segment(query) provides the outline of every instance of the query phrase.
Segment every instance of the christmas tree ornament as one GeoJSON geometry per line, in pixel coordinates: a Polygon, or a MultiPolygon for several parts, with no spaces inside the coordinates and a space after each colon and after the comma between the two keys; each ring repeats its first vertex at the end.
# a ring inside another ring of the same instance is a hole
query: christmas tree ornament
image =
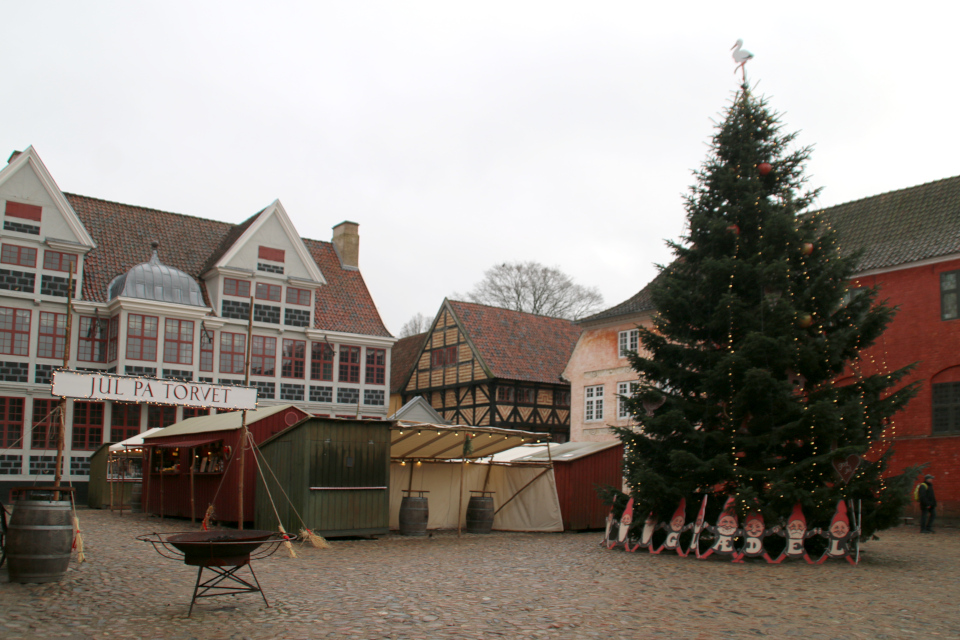
{"type": "Polygon", "coordinates": [[[802,328],[807,328],[811,326],[813,322],[813,318],[811,314],[805,312],[797,315],[797,324],[802,328]]]}
{"type": "Polygon", "coordinates": [[[762,162],[757,166],[758,172],[761,176],[765,176],[769,174],[772,170],[772,165],[766,162],[762,162]]]}
{"type": "Polygon", "coordinates": [[[749,51],[742,49],[743,40],[739,38],[731,49],[733,58],[737,66],[734,71],[735,74],[737,69],[740,69],[742,73],[742,83],[746,85],[745,64],[755,56],[749,51]]]}
{"type": "Polygon", "coordinates": [[[736,224],[730,224],[730,225],[726,227],[726,230],[731,233],[735,235],[739,235],[740,233],[740,227],[736,224]]]}
{"type": "Polygon", "coordinates": [[[802,255],[807,256],[812,255],[814,248],[814,244],[810,242],[804,242],[801,247],[801,251],[802,255]]]}

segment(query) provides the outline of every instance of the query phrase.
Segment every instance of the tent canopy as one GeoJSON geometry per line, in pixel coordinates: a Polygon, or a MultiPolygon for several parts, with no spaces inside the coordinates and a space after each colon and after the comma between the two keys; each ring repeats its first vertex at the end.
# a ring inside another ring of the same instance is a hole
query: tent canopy
{"type": "Polygon", "coordinates": [[[399,421],[391,426],[391,458],[397,460],[430,460],[475,459],[487,457],[525,443],[546,442],[550,434],[500,428],[399,421]],[[464,445],[469,437],[471,450],[464,452],[464,445]]]}
{"type": "Polygon", "coordinates": [[[164,428],[151,428],[144,432],[135,436],[109,446],[111,452],[123,451],[130,447],[142,446],[144,443],[144,438],[163,429],[164,428]]]}
{"type": "Polygon", "coordinates": [[[620,440],[601,442],[570,442],[562,444],[554,444],[550,446],[549,454],[544,450],[514,459],[519,462],[545,462],[549,460],[556,462],[568,462],[600,452],[623,444],[620,440]]]}
{"type": "MultiPolygon", "coordinates": [[[[222,431],[237,430],[241,428],[244,412],[239,410],[221,414],[199,416],[187,419],[148,435],[146,431],[143,435],[146,439],[174,436],[183,436],[215,431],[222,431]]],[[[296,408],[293,404],[277,405],[247,412],[246,421],[248,425],[290,408],[296,408]]]]}

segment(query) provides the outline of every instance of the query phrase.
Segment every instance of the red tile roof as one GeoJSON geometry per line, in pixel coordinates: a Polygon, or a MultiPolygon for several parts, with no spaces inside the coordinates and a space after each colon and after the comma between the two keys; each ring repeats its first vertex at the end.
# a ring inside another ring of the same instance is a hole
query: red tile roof
{"type": "Polygon", "coordinates": [[[391,394],[400,393],[416,364],[427,336],[428,332],[399,339],[393,346],[391,350],[391,394]]]}
{"type": "MultiPolygon", "coordinates": [[[[151,256],[151,240],[160,241],[158,252],[161,262],[185,272],[201,282],[200,275],[222,255],[253,221],[259,213],[238,225],[97,199],[73,194],[64,194],[97,244],[84,260],[82,299],[100,302],[107,302],[107,289],[111,280],[139,263],[146,262],[151,256]]],[[[306,245],[327,281],[317,294],[315,328],[326,330],[389,337],[389,333],[383,323],[359,271],[342,267],[331,243],[304,239],[306,245]]]]}
{"type": "Polygon", "coordinates": [[[316,327],[322,329],[387,337],[391,337],[382,320],[359,270],[343,267],[332,243],[305,239],[304,243],[327,281],[327,285],[320,289],[315,305],[316,327]]]}
{"type": "Polygon", "coordinates": [[[549,383],[561,383],[560,377],[571,355],[581,331],[580,327],[570,320],[548,317],[466,302],[446,301],[450,308],[460,322],[468,338],[477,350],[480,357],[496,378],[549,383]]]}

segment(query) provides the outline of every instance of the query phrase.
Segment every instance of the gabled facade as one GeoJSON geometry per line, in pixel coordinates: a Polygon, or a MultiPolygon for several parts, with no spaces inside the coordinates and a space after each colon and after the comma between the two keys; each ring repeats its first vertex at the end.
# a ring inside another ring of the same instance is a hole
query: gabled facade
{"type": "MultiPolygon", "coordinates": [[[[334,228],[333,243],[300,238],[279,200],[237,225],[61,192],[33,148],[14,154],[0,173],[0,245],[0,489],[53,474],[56,430],[50,417],[57,403],[50,393],[51,374],[68,359],[68,367],[131,375],[237,384],[243,384],[251,313],[250,384],[258,388],[261,407],[292,402],[312,415],[386,418],[392,338],[385,328],[359,271],[357,223],[344,222],[334,228]],[[69,345],[66,306],[71,269],[75,284],[69,345]]],[[[105,442],[123,440],[151,427],[162,426],[209,411],[119,403],[67,402],[64,478],[76,483],[86,481],[89,455],[105,442]]]]}
{"type": "Polygon", "coordinates": [[[569,439],[570,385],[560,377],[580,332],[576,324],[568,320],[552,318],[471,303],[445,300],[408,370],[403,372],[403,382],[399,386],[401,399],[404,403],[420,394],[448,423],[475,426],[492,426],[550,433],[555,442],[565,442],[569,439]]]}
{"type": "Polygon", "coordinates": [[[651,326],[654,311],[648,286],[629,299],[611,308],[578,321],[583,330],[563,375],[571,383],[571,442],[600,442],[617,439],[610,426],[627,427],[633,422],[622,400],[634,392],[638,374],[631,368],[627,353],[643,349],[639,342],[639,327],[651,326]]]}

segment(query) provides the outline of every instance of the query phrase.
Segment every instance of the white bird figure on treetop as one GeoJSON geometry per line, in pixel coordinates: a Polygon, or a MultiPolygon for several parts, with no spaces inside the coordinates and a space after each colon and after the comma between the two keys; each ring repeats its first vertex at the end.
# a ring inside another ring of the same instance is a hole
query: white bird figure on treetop
{"type": "MultiPolygon", "coordinates": [[[[739,38],[731,49],[733,52],[732,57],[737,64],[737,68],[741,69],[743,76],[743,80],[745,83],[745,64],[754,57],[754,54],[746,50],[741,48],[743,44],[743,40],[739,38]]],[[[735,67],[734,74],[736,71],[735,67]]]]}

